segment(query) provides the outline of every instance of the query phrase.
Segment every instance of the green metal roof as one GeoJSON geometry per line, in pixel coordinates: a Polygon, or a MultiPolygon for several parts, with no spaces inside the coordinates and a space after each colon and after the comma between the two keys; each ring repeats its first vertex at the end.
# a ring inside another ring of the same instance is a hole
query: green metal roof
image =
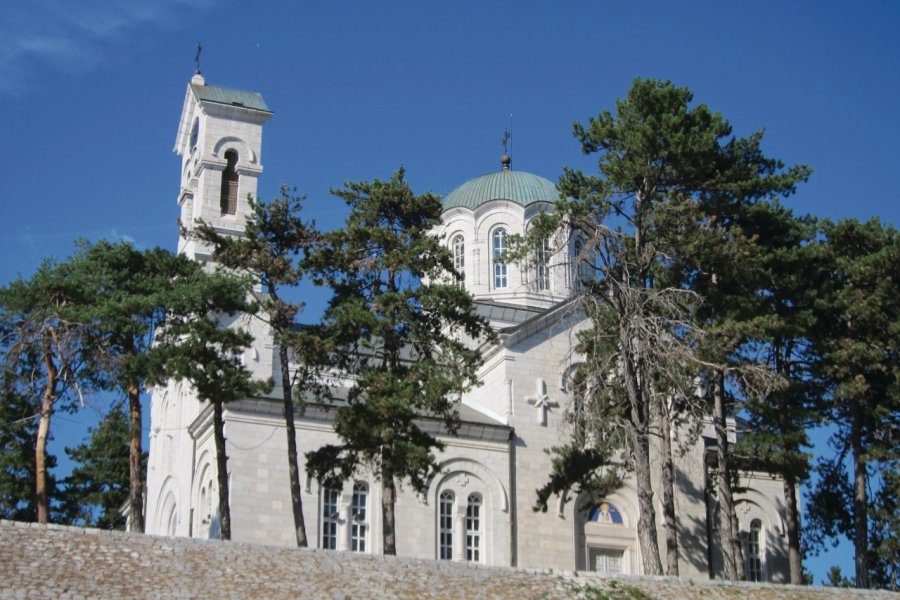
{"type": "Polygon", "coordinates": [[[192,83],[190,86],[199,100],[242,107],[267,112],[271,112],[262,97],[258,92],[252,92],[207,85],[200,85],[192,83]]]}
{"type": "Polygon", "coordinates": [[[443,210],[459,207],[465,207],[474,210],[484,204],[493,200],[507,200],[515,202],[523,207],[540,202],[555,202],[559,197],[559,192],[554,183],[542,177],[522,171],[515,171],[505,168],[500,171],[483,175],[466,182],[447,195],[442,201],[443,210]]]}

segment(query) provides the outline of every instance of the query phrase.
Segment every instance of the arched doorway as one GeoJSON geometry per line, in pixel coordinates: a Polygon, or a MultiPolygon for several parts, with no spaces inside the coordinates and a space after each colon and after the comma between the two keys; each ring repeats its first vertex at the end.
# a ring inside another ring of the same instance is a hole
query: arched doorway
{"type": "Polygon", "coordinates": [[[633,516],[622,498],[604,498],[589,502],[581,503],[584,509],[578,512],[579,535],[576,535],[576,565],[579,570],[592,571],[611,576],[626,574],[637,574],[636,530],[633,516]]]}

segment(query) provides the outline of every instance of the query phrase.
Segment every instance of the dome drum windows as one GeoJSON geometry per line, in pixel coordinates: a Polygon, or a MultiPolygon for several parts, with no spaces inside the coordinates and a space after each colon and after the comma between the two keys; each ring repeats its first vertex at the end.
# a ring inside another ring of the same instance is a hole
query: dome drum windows
{"type": "Polygon", "coordinates": [[[493,279],[493,286],[496,290],[508,287],[508,266],[503,260],[503,255],[508,249],[507,230],[501,227],[494,230],[491,237],[492,243],[493,279]]]}
{"type": "Polygon", "coordinates": [[[549,239],[543,238],[537,245],[535,249],[535,287],[537,292],[550,291],[550,278],[549,261],[551,256],[549,239]]]}
{"type": "Polygon", "coordinates": [[[584,291],[584,282],[591,278],[590,264],[588,258],[585,254],[585,244],[583,240],[579,238],[573,242],[573,249],[572,264],[570,268],[572,275],[572,288],[577,292],[584,291]]]}
{"type": "Polygon", "coordinates": [[[462,234],[456,234],[451,241],[451,250],[453,258],[453,263],[454,269],[458,272],[461,277],[460,283],[463,284],[465,280],[465,241],[462,234]]]}

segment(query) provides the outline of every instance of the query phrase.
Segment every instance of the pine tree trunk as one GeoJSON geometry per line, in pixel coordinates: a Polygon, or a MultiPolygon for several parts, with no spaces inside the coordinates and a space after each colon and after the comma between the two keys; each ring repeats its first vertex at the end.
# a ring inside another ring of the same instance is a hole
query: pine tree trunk
{"type": "Polygon", "coordinates": [[[747,579],[746,570],[746,565],[744,560],[743,547],[741,539],[739,523],[736,513],[734,502],[732,500],[732,512],[731,516],[732,528],[732,541],[735,558],[735,563],[737,575],[737,579],[743,581],[747,579]]]}
{"type": "Polygon", "coordinates": [[[854,527],[855,565],[856,588],[870,588],[868,560],[867,481],[867,467],[862,445],[862,417],[858,403],[854,402],[852,406],[851,427],[851,449],[853,461],[854,477],[853,519],[854,527]]]}
{"type": "Polygon", "coordinates": [[[664,521],[666,538],[666,574],[670,576],[677,576],[679,572],[679,554],[677,536],[677,525],[674,490],[675,470],[672,452],[671,429],[671,423],[669,417],[668,407],[664,405],[664,401],[660,399],[658,406],[660,421],[660,434],[662,446],[661,480],[663,500],[664,521]]]}
{"type": "Polygon", "coordinates": [[[396,489],[392,473],[388,473],[382,470],[382,505],[383,527],[383,554],[392,556],[396,555],[395,509],[396,497],[396,489]]]}
{"type": "MultiPolygon", "coordinates": [[[[651,478],[651,468],[649,454],[649,419],[647,404],[637,375],[638,367],[626,356],[624,363],[626,389],[631,403],[629,433],[631,438],[639,509],[637,530],[642,559],[644,575],[662,575],[663,571],[660,559],[651,478]]],[[[631,344],[627,331],[622,329],[621,342],[627,347],[631,344]]]]}
{"type": "Polygon", "coordinates": [[[797,483],[793,476],[784,476],[784,492],[786,504],[785,509],[785,517],[788,541],[788,554],[790,570],[790,584],[803,585],[802,558],[800,543],[800,518],[796,495],[797,483]]]}
{"type": "Polygon", "coordinates": [[[231,529],[228,476],[227,469],[227,458],[225,444],[223,410],[223,403],[214,401],[213,423],[217,468],[218,502],[218,510],[220,522],[221,540],[231,540],[231,529]]]}
{"type": "Polygon", "coordinates": [[[132,382],[128,387],[130,427],[129,462],[129,482],[130,532],[144,533],[143,486],[142,457],[142,417],[140,395],[140,388],[136,382],[132,382]]]}
{"type": "Polygon", "coordinates": [[[737,580],[742,579],[743,568],[740,549],[740,539],[734,535],[738,529],[736,524],[733,495],[729,473],[729,456],[725,404],[724,373],[718,372],[714,374],[713,390],[714,412],[714,424],[717,446],[717,492],[719,507],[719,525],[720,543],[722,550],[725,578],[729,580],[737,580]]]}
{"type": "Polygon", "coordinates": [[[56,393],[58,371],[53,359],[51,342],[48,338],[49,334],[45,334],[43,345],[43,358],[46,371],[46,377],[35,447],[35,502],[38,522],[45,524],[49,522],[49,487],[46,448],[50,426],[53,404],[56,393]]]}
{"type": "Polygon", "coordinates": [[[286,428],[290,486],[292,508],[296,542],[298,547],[307,547],[308,543],[303,512],[298,457],[292,388],[289,369],[287,348],[279,342],[279,359],[281,363],[281,372],[283,395],[284,416],[286,428]]]}
{"type": "Polygon", "coordinates": [[[638,493],[639,514],[637,529],[643,563],[643,575],[661,575],[663,571],[660,559],[656,523],[655,510],[653,504],[653,495],[650,472],[649,446],[647,437],[632,431],[634,450],[636,484],[638,493]]]}

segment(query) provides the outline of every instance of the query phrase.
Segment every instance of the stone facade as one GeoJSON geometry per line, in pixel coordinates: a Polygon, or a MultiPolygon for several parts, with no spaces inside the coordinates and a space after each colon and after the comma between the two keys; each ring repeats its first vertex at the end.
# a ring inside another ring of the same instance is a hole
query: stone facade
{"type": "MultiPolygon", "coordinates": [[[[457,437],[446,437],[435,424],[422,420],[447,446],[438,457],[441,468],[423,497],[401,488],[396,507],[398,556],[569,571],[597,570],[611,574],[639,574],[642,565],[636,539],[637,497],[632,481],[607,498],[562,498],[544,512],[534,512],[535,490],[545,484],[551,464],[546,450],[565,442],[566,414],[574,402],[567,378],[581,358],[573,351],[576,332],[587,325],[569,300],[576,291],[579,261],[584,259],[576,239],[553,243],[554,253],[516,264],[503,264],[498,249],[505,235],[524,234],[534,216],[551,209],[556,194],[552,183],[536,176],[512,171],[507,158],[500,171],[472,180],[445,199],[444,223],[435,233],[448,241],[480,310],[499,332],[499,343],[485,348],[478,386],[460,400],[462,427],[457,437]]],[[[236,152],[239,194],[255,194],[260,165],[262,125],[271,114],[258,94],[208,87],[196,77],[187,91],[176,150],[183,158],[181,204],[184,226],[200,216],[226,232],[240,233],[250,207],[241,199],[232,214],[225,213],[223,174],[230,166],[223,153],[236,152]]],[[[152,392],[146,518],[148,534],[206,538],[217,536],[214,448],[209,407],[200,404],[186,385],[171,383],[152,392]]],[[[289,546],[293,542],[285,432],[277,387],[270,398],[248,399],[225,407],[233,540],[289,546]]],[[[361,473],[339,490],[325,490],[315,481],[305,480],[302,497],[307,533],[313,547],[381,554],[380,486],[369,474],[361,473]]],[[[678,513],[682,576],[713,578],[722,572],[714,524],[715,500],[707,486],[707,446],[712,434],[708,425],[702,435],[677,461],[676,505],[678,513]]],[[[741,529],[757,544],[756,569],[760,580],[780,582],[788,579],[781,482],[763,474],[747,474],[750,490],[737,500],[741,529]]],[[[304,453],[337,441],[331,428],[329,406],[310,397],[304,414],[296,419],[301,470],[304,453]]],[[[273,337],[258,320],[240,317],[231,324],[252,331],[258,343],[241,358],[260,378],[279,377],[273,337]]],[[[187,238],[182,237],[178,250],[198,260],[210,260],[209,252],[187,238]]]]}

